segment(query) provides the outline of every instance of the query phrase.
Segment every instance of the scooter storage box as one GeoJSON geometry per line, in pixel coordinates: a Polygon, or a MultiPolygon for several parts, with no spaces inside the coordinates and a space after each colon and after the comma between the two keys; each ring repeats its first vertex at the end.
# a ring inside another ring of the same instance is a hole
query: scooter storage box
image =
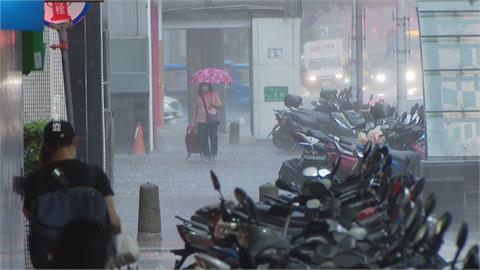
{"type": "Polygon", "coordinates": [[[292,159],[284,161],[280,169],[279,174],[279,178],[282,179],[291,181],[295,182],[295,180],[300,179],[302,179],[302,174],[300,170],[299,165],[300,159],[298,158],[294,158],[296,159],[292,159]]]}
{"type": "Polygon", "coordinates": [[[303,168],[312,167],[321,168],[325,165],[326,157],[324,156],[305,156],[303,160],[302,166],[303,168]]]}
{"type": "Polygon", "coordinates": [[[284,104],[286,107],[295,108],[297,109],[302,105],[303,101],[302,97],[294,95],[289,95],[291,94],[287,95],[286,95],[284,99],[284,104]]]}

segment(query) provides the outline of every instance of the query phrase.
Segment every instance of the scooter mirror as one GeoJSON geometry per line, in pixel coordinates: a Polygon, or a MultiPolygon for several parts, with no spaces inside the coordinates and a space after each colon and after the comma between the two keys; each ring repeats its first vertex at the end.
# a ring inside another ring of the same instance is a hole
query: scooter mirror
{"type": "Polygon", "coordinates": [[[317,168],[313,167],[309,167],[305,168],[302,172],[303,176],[305,177],[314,178],[319,176],[319,172],[317,168]]]}
{"type": "Polygon", "coordinates": [[[215,190],[220,192],[221,186],[219,182],[218,178],[215,173],[211,170],[210,172],[211,180],[215,190]]]}
{"type": "Polygon", "coordinates": [[[318,209],[320,208],[322,204],[321,203],[318,199],[311,199],[307,201],[306,204],[307,209],[318,209]]]}
{"type": "Polygon", "coordinates": [[[416,219],[419,214],[419,209],[418,204],[417,206],[413,208],[413,209],[408,216],[405,223],[405,228],[408,229],[410,228],[416,219]]]}
{"type": "Polygon", "coordinates": [[[480,269],[479,250],[479,249],[478,245],[474,245],[468,252],[464,260],[464,264],[463,268],[466,269],[480,269]]]}
{"type": "Polygon", "coordinates": [[[450,213],[449,212],[445,212],[438,220],[435,226],[435,234],[438,235],[443,234],[451,223],[452,217],[450,213]]]}
{"type": "Polygon", "coordinates": [[[446,231],[450,225],[452,220],[452,216],[449,212],[445,212],[438,220],[435,226],[435,228],[433,240],[430,246],[429,245],[430,249],[429,254],[436,254],[439,250],[443,241],[443,237],[446,231]]]}
{"type": "Polygon", "coordinates": [[[410,111],[410,115],[413,116],[418,109],[419,108],[419,104],[417,103],[413,106],[412,107],[410,111]]]}
{"type": "Polygon", "coordinates": [[[323,168],[325,169],[322,169],[318,170],[318,175],[323,178],[324,178],[330,174],[331,172],[330,170],[323,168]]]}
{"type": "Polygon", "coordinates": [[[415,199],[419,197],[419,196],[422,192],[424,188],[425,184],[425,178],[422,178],[418,180],[412,188],[411,193],[412,195],[415,199]]]}
{"type": "Polygon", "coordinates": [[[234,193],[236,198],[238,202],[242,204],[245,203],[246,195],[245,191],[243,189],[239,188],[235,188],[234,193]]]}
{"type": "Polygon", "coordinates": [[[460,253],[464,247],[467,240],[468,234],[468,226],[464,221],[458,233],[456,242],[457,248],[457,250],[453,260],[451,264],[452,269],[455,269],[455,265],[458,259],[458,257],[460,253]]]}
{"type": "Polygon", "coordinates": [[[338,156],[335,161],[333,169],[330,175],[332,177],[336,174],[340,166],[341,162],[341,158],[342,157],[338,156]]]}
{"type": "Polygon", "coordinates": [[[400,208],[404,208],[410,201],[411,195],[410,190],[406,187],[404,187],[403,190],[402,199],[400,203],[400,208]]]}
{"type": "Polygon", "coordinates": [[[402,115],[400,123],[404,123],[405,120],[408,115],[407,112],[404,112],[402,115]]]}
{"type": "Polygon", "coordinates": [[[422,224],[420,228],[418,230],[416,234],[413,242],[413,246],[416,247],[424,241],[427,235],[427,230],[428,232],[427,226],[426,224],[422,224]]]}
{"type": "Polygon", "coordinates": [[[436,202],[436,198],[434,194],[432,192],[427,198],[425,202],[425,219],[432,214],[435,208],[436,202]]]}
{"type": "Polygon", "coordinates": [[[463,249],[464,246],[466,242],[468,235],[468,225],[464,222],[463,222],[458,234],[457,238],[457,242],[456,243],[459,250],[463,249]]]}

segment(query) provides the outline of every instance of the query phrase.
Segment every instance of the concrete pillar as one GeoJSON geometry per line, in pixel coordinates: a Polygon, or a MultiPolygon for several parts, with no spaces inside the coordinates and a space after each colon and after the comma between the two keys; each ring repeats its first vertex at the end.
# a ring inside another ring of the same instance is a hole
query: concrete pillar
{"type": "Polygon", "coordinates": [[[140,190],[139,205],[138,228],[138,232],[137,239],[140,243],[140,245],[154,246],[158,246],[160,244],[161,236],[161,220],[160,211],[159,194],[159,190],[158,186],[150,183],[141,185],[140,190]]]}
{"type": "Polygon", "coordinates": [[[397,100],[400,114],[407,110],[406,104],[407,100],[407,93],[406,70],[407,53],[406,44],[406,0],[397,0],[396,28],[396,68],[397,100]]]}
{"type": "Polygon", "coordinates": [[[353,91],[353,96],[358,104],[363,104],[363,43],[363,26],[362,22],[363,14],[362,6],[360,0],[353,0],[352,13],[352,33],[351,40],[352,44],[351,49],[351,76],[351,84],[353,91]]]}
{"type": "Polygon", "coordinates": [[[240,142],[240,129],[239,122],[237,121],[230,123],[229,136],[229,143],[232,144],[239,144],[240,142]]]}
{"type": "Polygon", "coordinates": [[[273,114],[273,109],[280,109],[284,108],[282,95],[289,94],[295,94],[301,88],[300,75],[300,25],[301,19],[297,18],[252,18],[252,61],[253,111],[254,133],[255,139],[266,139],[272,128],[275,124],[275,118],[273,114]]]}
{"type": "MultiPolygon", "coordinates": [[[[187,71],[188,81],[190,81],[192,75],[201,68],[212,67],[224,69],[225,57],[224,49],[223,30],[221,29],[189,29],[186,34],[187,44],[187,71]]],[[[195,100],[195,96],[198,90],[198,86],[189,86],[189,106],[188,110],[189,114],[189,121],[191,122],[193,103],[195,100]]],[[[226,91],[224,85],[214,85],[215,90],[217,91],[224,105],[226,105],[226,91]]],[[[222,122],[219,127],[219,130],[226,131],[226,111],[225,106],[219,111],[222,116],[222,122]]]]}

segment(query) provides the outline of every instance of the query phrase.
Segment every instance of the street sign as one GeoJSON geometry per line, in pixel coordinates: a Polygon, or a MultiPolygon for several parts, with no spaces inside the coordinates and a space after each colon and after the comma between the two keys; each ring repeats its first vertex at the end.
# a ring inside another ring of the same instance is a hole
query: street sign
{"type": "Polygon", "coordinates": [[[74,25],[83,19],[87,12],[89,7],[89,3],[85,2],[63,2],[60,1],[56,2],[44,2],[44,22],[46,26],[53,27],[56,25],[62,24],[70,22],[74,25]]]}
{"type": "Polygon", "coordinates": [[[288,95],[288,87],[286,86],[265,86],[264,89],[264,101],[267,102],[283,102],[286,95],[288,95]]]}
{"type": "Polygon", "coordinates": [[[279,59],[283,58],[283,48],[268,48],[268,58],[273,59],[279,59]]]}

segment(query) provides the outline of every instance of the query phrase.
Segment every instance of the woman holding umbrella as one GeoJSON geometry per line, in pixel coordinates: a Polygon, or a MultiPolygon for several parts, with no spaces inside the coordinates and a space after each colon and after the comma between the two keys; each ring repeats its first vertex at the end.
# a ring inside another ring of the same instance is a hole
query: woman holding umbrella
{"type": "Polygon", "coordinates": [[[223,106],[219,96],[216,91],[214,91],[212,84],[224,84],[231,83],[232,79],[230,75],[222,69],[214,68],[206,68],[198,71],[192,75],[191,84],[199,86],[199,90],[197,93],[193,108],[193,127],[197,125],[202,146],[203,157],[209,160],[214,159],[215,161],[218,150],[218,137],[217,130],[221,120],[218,110],[223,106]]]}
{"type": "Polygon", "coordinates": [[[211,83],[204,82],[199,84],[199,90],[196,96],[193,111],[193,117],[194,121],[193,125],[198,127],[199,134],[202,147],[203,157],[209,160],[215,160],[218,152],[218,126],[220,123],[218,109],[222,107],[222,103],[217,92],[213,88],[211,83]]]}

